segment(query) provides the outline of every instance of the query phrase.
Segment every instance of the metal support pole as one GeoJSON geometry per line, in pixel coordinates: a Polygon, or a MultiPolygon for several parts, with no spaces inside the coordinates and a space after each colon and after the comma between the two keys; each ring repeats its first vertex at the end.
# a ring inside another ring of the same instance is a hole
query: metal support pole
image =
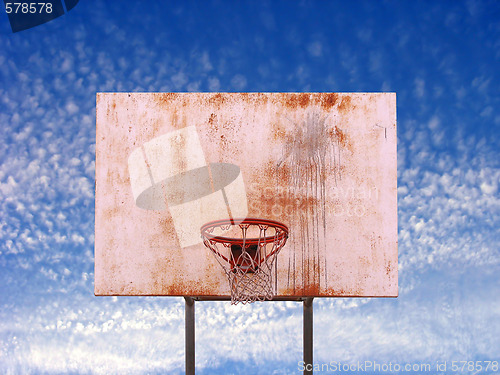
{"type": "Polygon", "coordinates": [[[304,364],[305,368],[303,374],[306,375],[313,374],[313,298],[306,298],[303,302],[303,356],[304,364]]]}
{"type": "Polygon", "coordinates": [[[191,297],[184,297],[185,301],[185,365],[186,375],[195,375],[195,300],[191,297]]]}

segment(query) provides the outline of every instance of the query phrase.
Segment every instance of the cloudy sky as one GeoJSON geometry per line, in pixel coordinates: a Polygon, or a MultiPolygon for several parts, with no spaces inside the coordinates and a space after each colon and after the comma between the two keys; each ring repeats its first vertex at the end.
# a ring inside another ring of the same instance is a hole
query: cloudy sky
{"type": "MultiPolygon", "coordinates": [[[[13,34],[4,10],[0,16],[0,340],[0,372],[8,374],[181,374],[184,370],[184,302],[181,298],[101,297],[93,296],[94,244],[95,96],[100,91],[256,91],[397,92],[398,107],[399,299],[317,299],[314,303],[314,360],[318,363],[430,364],[437,374],[436,363],[447,363],[446,373],[476,373],[459,363],[460,371],[452,371],[452,361],[472,361],[483,366],[482,375],[500,371],[487,361],[500,361],[500,235],[498,229],[500,218],[500,3],[496,1],[272,1],[268,2],[196,1],[179,2],[82,0],[71,12],[43,25],[13,34]]],[[[302,304],[284,301],[232,307],[228,302],[205,302],[196,304],[196,367],[199,374],[298,374],[302,351],[302,304]]]]}

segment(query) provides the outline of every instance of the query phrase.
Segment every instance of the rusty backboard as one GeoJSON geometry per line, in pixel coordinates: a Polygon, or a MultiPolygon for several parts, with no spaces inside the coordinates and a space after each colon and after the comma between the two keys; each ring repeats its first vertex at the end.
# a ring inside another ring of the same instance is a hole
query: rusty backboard
{"type": "Polygon", "coordinates": [[[396,94],[388,93],[98,93],[97,98],[95,244],[95,295],[160,295],[228,299],[230,295],[228,281],[214,256],[202,243],[200,227],[208,221],[236,217],[254,217],[279,221],[289,228],[288,240],[277,257],[275,286],[276,299],[345,296],[398,296],[396,118],[396,94]]]}

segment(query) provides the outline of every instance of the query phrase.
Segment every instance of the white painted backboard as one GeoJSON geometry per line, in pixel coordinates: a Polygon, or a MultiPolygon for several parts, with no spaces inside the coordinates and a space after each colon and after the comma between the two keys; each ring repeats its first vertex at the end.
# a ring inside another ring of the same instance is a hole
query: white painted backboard
{"type": "Polygon", "coordinates": [[[392,93],[122,93],[99,93],[97,97],[95,247],[95,295],[161,295],[227,299],[230,293],[227,279],[212,253],[202,244],[199,228],[208,221],[233,217],[255,217],[280,221],[289,227],[289,239],[277,258],[277,299],[291,299],[307,296],[325,297],[344,296],[398,296],[396,118],[396,95],[392,93]]]}

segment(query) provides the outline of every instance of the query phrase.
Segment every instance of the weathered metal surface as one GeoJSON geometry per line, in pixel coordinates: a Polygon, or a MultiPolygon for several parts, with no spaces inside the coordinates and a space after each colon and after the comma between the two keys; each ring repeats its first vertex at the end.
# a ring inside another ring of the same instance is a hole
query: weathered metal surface
{"type": "Polygon", "coordinates": [[[391,93],[342,94],[326,93],[198,93],[118,94],[102,93],[97,95],[95,275],[95,295],[181,295],[229,298],[229,286],[224,273],[197,233],[200,222],[243,215],[281,221],[291,230],[288,241],[278,256],[277,297],[328,296],[397,296],[397,180],[396,157],[396,95],[391,93]]]}

